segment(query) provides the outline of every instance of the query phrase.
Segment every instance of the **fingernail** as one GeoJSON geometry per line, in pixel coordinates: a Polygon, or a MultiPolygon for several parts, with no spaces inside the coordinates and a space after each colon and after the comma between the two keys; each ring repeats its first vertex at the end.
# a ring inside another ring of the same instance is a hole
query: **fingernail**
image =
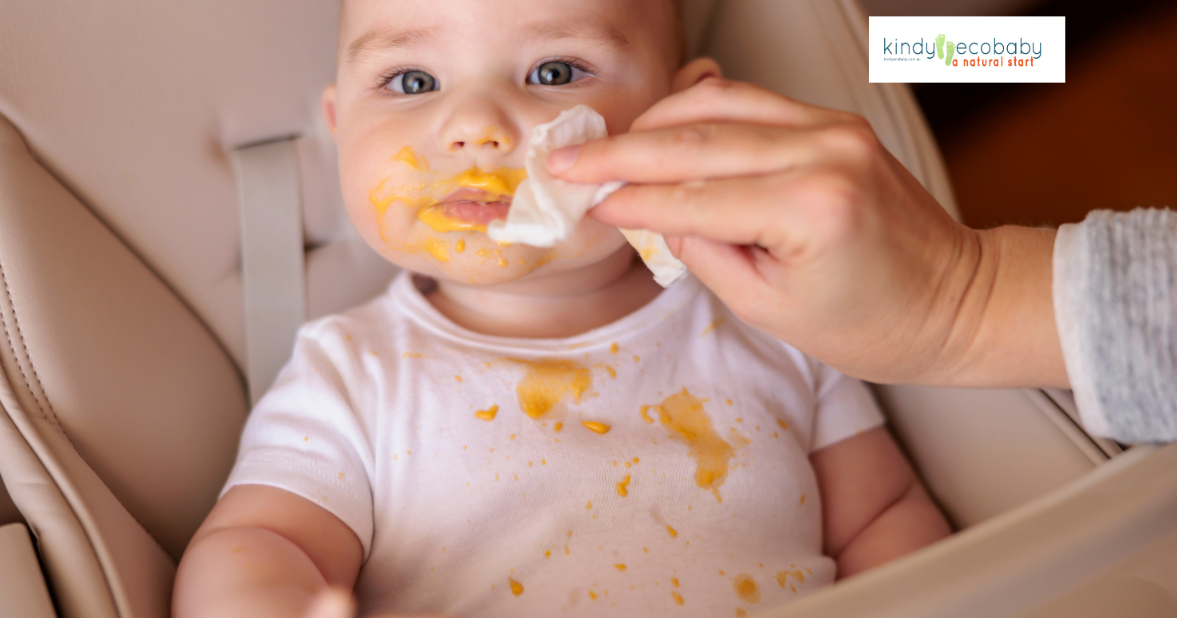
{"type": "Polygon", "coordinates": [[[551,152],[547,159],[547,164],[549,171],[553,174],[558,176],[572,168],[579,154],[580,146],[576,145],[567,147],[551,152]]]}

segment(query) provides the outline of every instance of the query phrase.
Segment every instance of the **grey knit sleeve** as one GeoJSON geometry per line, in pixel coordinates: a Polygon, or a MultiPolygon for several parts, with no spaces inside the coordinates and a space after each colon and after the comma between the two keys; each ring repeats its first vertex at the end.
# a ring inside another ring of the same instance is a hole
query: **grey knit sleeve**
{"type": "Polygon", "coordinates": [[[1053,300],[1067,371],[1083,421],[1090,433],[1128,443],[1177,441],[1177,211],[1139,208],[1129,213],[1093,211],[1082,224],[1062,225],[1056,239],[1053,258],[1053,300]]]}

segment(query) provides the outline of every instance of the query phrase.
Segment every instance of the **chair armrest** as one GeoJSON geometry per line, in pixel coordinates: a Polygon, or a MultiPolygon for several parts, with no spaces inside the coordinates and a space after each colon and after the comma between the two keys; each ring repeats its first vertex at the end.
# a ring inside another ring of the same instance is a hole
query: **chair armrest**
{"type": "Polygon", "coordinates": [[[0,615],[9,618],[58,618],[50,598],[41,569],[27,530],[24,524],[17,523],[0,527],[0,615]]]}

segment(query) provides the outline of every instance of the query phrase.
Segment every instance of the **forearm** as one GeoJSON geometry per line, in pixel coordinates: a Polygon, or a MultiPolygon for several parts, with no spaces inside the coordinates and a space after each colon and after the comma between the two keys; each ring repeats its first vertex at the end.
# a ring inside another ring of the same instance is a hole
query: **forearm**
{"type": "Polygon", "coordinates": [[[1052,269],[1054,230],[1013,226],[976,232],[979,250],[970,260],[957,266],[955,276],[959,281],[967,281],[963,294],[939,300],[939,312],[954,316],[942,350],[943,361],[918,379],[920,383],[942,386],[980,387],[1065,387],[1069,386],[1056,324],[1052,296],[1052,269]]]}
{"type": "Polygon", "coordinates": [[[315,595],[327,589],[328,582],[308,556],[295,544],[278,534],[265,529],[240,527],[217,530],[197,539],[187,550],[179,567],[173,601],[173,614],[176,618],[297,617],[305,614],[315,595]]]}
{"type": "Polygon", "coordinates": [[[915,482],[904,495],[861,530],[842,550],[836,558],[838,579],[845,578],[919,549],[951,534],[947,522],[919,483],[915,482]]]}

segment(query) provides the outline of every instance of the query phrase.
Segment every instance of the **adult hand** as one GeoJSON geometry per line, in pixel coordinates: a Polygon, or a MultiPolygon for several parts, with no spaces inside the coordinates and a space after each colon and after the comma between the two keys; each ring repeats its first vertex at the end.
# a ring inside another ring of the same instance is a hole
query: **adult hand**
{"type": "Polygon", "coordinates": [[[579,182],[627,181],[631,183],[589,214],[598,220],[619,227],[649,229],[666,235],[674,253],[744,321],[853,376],[879,382],[998,386],[1066,385],[1051,301],[1051,250],[1054,231],[1010,228],[979,232],[955,223],[915,178],[884,149],[866,121],[854,115],[804,105],[755,86],[709,77],[661,101],[635,122],[630,132],[552,153],[548,166],[563,179],[579,182]]]}

